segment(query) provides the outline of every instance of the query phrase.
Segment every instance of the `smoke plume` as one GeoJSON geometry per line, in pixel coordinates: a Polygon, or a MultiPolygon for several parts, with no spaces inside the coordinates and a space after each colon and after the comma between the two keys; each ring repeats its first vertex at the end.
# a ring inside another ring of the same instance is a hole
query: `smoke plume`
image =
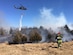
{"type": "Polygon", "coordinates": [[[65,26],[63,25],[67,24],[67,21],[65,16],[63,12],[60,13],[59,16],[56,16],[52,13],[53,9],[50,9],[44,8],[40,10],[39,20],[38,21],[37,25],[40,26],[40,25],[45,27],[46,28],[52,27],[51,28],[54,29],[58,27],[65,26]],[[53,27],[54,27],[55,28],[53,28],[53,27]]]}
{"type": "Polygon", "coordinates": [[[0,11],[0,29],[1,27],[8,30],[9,28],[9,26],[5,18],[5,17],[4,13],[0,11]]]}
{"type": "MultiPolygon", "coordinates": [[[[40,15],[38,17],[38,22],[36,22],[37,26],[42,26],[48,29],[50,28],[56,33],[60,32],[63,33],[63,37],[64,35],[63,40],[63,41],[67,41],[65,40],[70,41],[72,38],[73,40],[73,35],[72,35],[69,33],[64,29],[62,28],[61,30],[61,27],[63,27],[67,24],[71,31],[72,29],[73,31],[73,27],[72,23],[69,23],[66,18],[63,12],[61,12],[58,16],[54,15],[52,11],[54,10],[52,9],[48,9],[44,7],[45,8],[40,9],[40,15]]],[[[44,33],[43,37],[45,35],[44,33]]],[[[45,39],[46,39],[46,38],[45,37],[45,39]]]]}

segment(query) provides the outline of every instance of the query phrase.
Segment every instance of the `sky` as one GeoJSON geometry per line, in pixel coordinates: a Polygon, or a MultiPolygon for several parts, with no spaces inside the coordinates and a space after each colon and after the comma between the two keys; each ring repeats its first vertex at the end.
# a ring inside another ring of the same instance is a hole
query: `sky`
{"type": "Polygon", "coordinates": [[[24,14],[22,22],[23,28],[25,26],[30,27],[34,27],[35,26],[39,27],[40,26],[44,26],[45,28],[52,27],[52,28],[55,27],[63,26],[63,25],[67,24],[71,27],[70,28],[72,28],[71,25],[72,27],[73,21],[73,0],[0,0],[0,26],[4,26],[5,28],[8,27],[19,27],[19,21],[21,17],[22,12],[24,14]],[[18,7],[20,6],[21,3],[25,8],[26,6],[27,10],[19,10],[14,8],[14,5],[18,7]]]}

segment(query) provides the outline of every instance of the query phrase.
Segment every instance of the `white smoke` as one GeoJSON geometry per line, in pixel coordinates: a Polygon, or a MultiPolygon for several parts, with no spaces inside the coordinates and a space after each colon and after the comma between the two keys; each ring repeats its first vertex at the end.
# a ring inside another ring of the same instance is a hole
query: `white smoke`
{"type": "Polygon", "coordinates": [[[3,28],[9,30],[10,26],[9,26],[7,21],[6,20],[4,13],[1,11],[0,12],[0,28],[3,28]]]}
{"type": "Polygon", "coordinates": [[[50,28],[50,26],[53,30],[54,29],[58,27],[65,26],[63,25],[67,24],[67,21],[65,16],[63,12],[60,13],[59,16],[57,16],[52,13],[53,9],[50,9],[44,8],[40,10],[40,14],[39,19],[37,25],[40,26],[44,26],[46,28],[50,28]]]}
{"type": "Polygon", "coordinates": [[[40,14],[38,18],[40,18],[36,20],[39,22],[36,22],[37,26],[42,26],[48,29],[50,28],[57,33],[59,32],[63,33],[63,41],[67,41],[65,40],[70,41],[72,38],[73,40],[73,35],[69,34],[71,33],[66,32],[66,30],[64,29],[60,30],[60,27],[63,27],[67,24],[71,31],[72,29],[73,31],[73,27],[72,23],[69,23],[66,18],[63,12],[61,12],[58,16],[53,14],[52,10],[53,12],[53,9],[50,9],[44,8],[40,10],[40,14]]]}
{"type": "Polygon", "coordinates": [[[73,39],[73,35],[70,34],[72,33],[68,33],[65,29],[66,28],[61,27],[63,28],[60,28],[59,30],[63,36],[63,41],[71,41],[73,39]]]}
{"type": "Polygon", "coordinates": [[[68,24],[68,25],[71,31],[72,29],[73,31],[73,24],[71,23],[68,24]]]}

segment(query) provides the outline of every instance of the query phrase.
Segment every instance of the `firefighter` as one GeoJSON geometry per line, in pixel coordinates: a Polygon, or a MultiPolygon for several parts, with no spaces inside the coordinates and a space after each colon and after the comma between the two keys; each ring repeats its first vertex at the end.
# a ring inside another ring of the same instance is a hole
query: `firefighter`
{"type": "Polygon", "coordinates": [[[58,46],[59,49],[61,47],[62,39],[62,35],[59,33],[61,32],[59,32],[56,37],[58,46]]]}

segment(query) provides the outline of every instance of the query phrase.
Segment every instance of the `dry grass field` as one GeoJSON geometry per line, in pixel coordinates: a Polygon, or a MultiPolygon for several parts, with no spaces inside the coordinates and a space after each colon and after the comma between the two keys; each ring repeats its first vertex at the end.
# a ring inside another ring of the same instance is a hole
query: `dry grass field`
{"type": "Polygon", "coordinates": [[[62,43],[62,47],[61,48],[57,48],[57,44],[55,43],[31,43],[19,44],[13,45],[9,45],[5,43],[1,43],[0,46],[0,55],[73,55],[73,41],[69,42],[62,43]]]}

